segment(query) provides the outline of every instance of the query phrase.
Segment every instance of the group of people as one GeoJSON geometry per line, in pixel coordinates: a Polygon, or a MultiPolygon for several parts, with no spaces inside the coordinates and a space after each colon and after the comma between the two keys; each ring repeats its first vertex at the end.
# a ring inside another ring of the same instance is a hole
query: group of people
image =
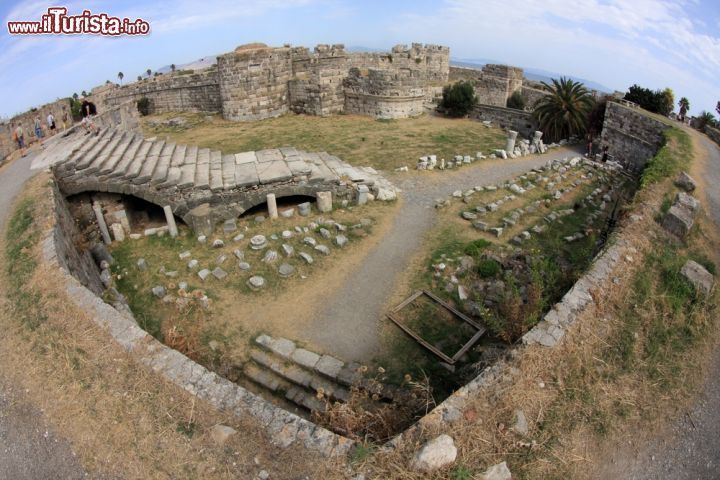
{"type": "MultiPolygon", "coordinates": [[[[45,126],[41,121],[40,116],[36,116],[33,123],[34,133],[37,140],[44,148],[43,139],[46,135],[46,129],[51,137],[59,130],[52,110],[47,114],[45,126]]],[[[93,133],[99,135],[99,129],[95,123],[94,118],[97,113],[96,106],[84,98],[81,105],[82,120],[81,123],[87,134],[93,133]]],[[[21,121],[11,125],[13,140],[17,144],[23,158],[26,155],[27,143],[25,139],[25,132],[21,121]]],[[[62,115],[61,119],[62,131],[65,131],[71,121],[66,107],[62,107],[62,115]]]]}
{"type": "MultiPolygon", "coordinates": [[[[594,140],[592,135],[588,135],[587,139],[588,141],[587,146],[587,150],[585,156],[589,158],[593,158],[593,146],[594,140]]],[[[606,144],[602,149],[602,153],[601,160],[603,162],[607,162],[610,157],[609,152],[609,148],[606,144]]]]}

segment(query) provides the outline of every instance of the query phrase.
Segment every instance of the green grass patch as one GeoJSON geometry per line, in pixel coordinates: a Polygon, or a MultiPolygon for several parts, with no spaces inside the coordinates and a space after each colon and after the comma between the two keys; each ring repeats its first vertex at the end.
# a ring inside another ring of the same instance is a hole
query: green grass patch
{"type": "Polygon", "coordinates": [[[665,143],[653,159],[649,162],[642,175],[641,180],[641,186],[645,187],[652,184],[679,173],[688,164],[688,160],[692,155],[692,145],[690,137],[685,131],[676,128],[672,128],[664,131],[665,143]]]}
{"type": "Polygon", "coordinates": [[[497,276],[501,269],[500,264],[496,260],[490,259],[483,259],[477,264],[476,270],[480,277],[485,279],[490,278],[497,276]]]}

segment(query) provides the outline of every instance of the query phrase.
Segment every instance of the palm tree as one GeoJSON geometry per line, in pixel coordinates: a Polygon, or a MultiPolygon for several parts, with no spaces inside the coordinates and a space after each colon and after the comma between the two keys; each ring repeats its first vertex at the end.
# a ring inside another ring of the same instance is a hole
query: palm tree
{"type": "Polygon", "coordinates": [[[720,101],[718,101],[716,107],[716,111],[720,117],[720,101]]]}
{"type": "MultiPolygon", "coordinates": [[[[171,64],[171,66],[170,67],[172,72],[175,72],[176,70],[176,66],[175,64],[171,64]]],[[[720,103],[719,104],[720,106],[720,103]]]]}
{"type": "Polygon", "coordinates": [[[703,110],[696,120],[696,128],[702,131],[706,125],[713,127],[715,126],[715,119],[712,113],[703,110]]]}
{"type": "Polygon", "coordinates": [[[572,136],[584,134],[587,129],[588,116],[593,106],[595,101],[592,95],[583,84],[561,76],[560,81],[552,79],[552,86],[542,81],[543,85],[550,93],[538,101],[533,112],[533,116],[538,122],[542,131],[553,141],[572,136]]]}
{"type": "Polygon", "coordinates": [[[74,100],[76,100],[80,97],[79,96],[75,91],[72,96],[74,100]]]}
{"type": "Polygon", "coordinates": [[[151,69],[147,69],[146,72],[148,77],[150,77],[152,72],[151,69]]]}
{"type": "Polygon", "coordinates": [[[682,118],[684,118],[690,108],[689,100],[685,97],[683,97],[679,100],[678,104],[679,108],[679,113],[682,118]]]}
{"type": "Polygon", "coordinates": [[[84,89],[81,93],[81,96],[86,97],[88,95],[86,91],[84,89]]]}
{"type": "Polygon", "coordinates": [[[142,80],[142,76],[140,74],[139,76],[138,74],[137,79],[138,82],[142,80]]]}
{"type": "Polygon", "coordinates": [[[121,84],[122,84],[122,79],[123,81],[124,76],[123,72],[119,72],[117,75],[118,78],[121,84]]]}

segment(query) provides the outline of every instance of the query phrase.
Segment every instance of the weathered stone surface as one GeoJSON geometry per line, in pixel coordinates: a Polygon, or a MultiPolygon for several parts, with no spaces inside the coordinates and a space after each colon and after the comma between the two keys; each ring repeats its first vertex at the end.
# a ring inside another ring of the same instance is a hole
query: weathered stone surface
{"type": "Polygon", "coordinates": [[[175,238],[178,234],[178,231],[173,212],[171,206],[167,205],[163,207],[163,209],[165,215],[169,233],[171,237],[175,238]]]}
{"type": "Polygon", "coordinates": [[[125,232],[121,224],[119,223],[114,223],[110,225],[110,230],[112,231],[113,237],[116,241],[121,242],[125,240],[125,232]]]}
{"type": "Polygon", "coordinates": [[[674,202],[675,205],[678,205],[686,208],[693,212],[695,212],[699,209],[700,205],[697,199],[690,195],[683,192],[679,192],[676,196],[674,202]]]}
{"type": "Polygon", "coordinates": [[[213,426],[210,430],[210,435],[212,439],[217,445],[221,446],[225,445],[230,438],[237,434],[237,431],[231,427],[223,425],[217,425],[213,426]]]}
{"type": "Polygon", "coordinates": [[[235,219],[227,219],[223,224],[223,229],[224,233],[229,233],[233,232],[237,230],[237,224],[235,219]]]}
{"type": "Polygon", "coordinates": [[[512,480],[512,475],[505,461],[501,463],[494,465],[488,468],[485,472],[480,475],[480,480],[512,480]]]}
{"type": "Polygon", "coordinates": [[[307,368],[314,369],[320,358],[320,356],[313,352],[301,348],[297,348],[291,355],[291,359],[298,364],[307,368]]]}
{"type": "Polygon", "coordinates": [[[323,213],[327,213],[332,211],[332,193],[328,191],[324,192],[317,192],[317,207],[319,211],[323,213]]]}
{"type": "Polygon", "coordinates": [[[295,209],[294,208],[290,208],[288,209],[287,209],[280,211],[280,216],[282,216],[284,218],[291,218],[293,217],[295,213],[295,209]]]}
{"type": "Polygon", "coordinates": [[[288,244],[282,244],[281,248],[286,256],[286,257],[290,257],[293,256],[294,252],[294,247],[288,244]]]}
{"type": "Polygon", "coordinates": [[[266,201],[268,209],[268,215],[270,219],[274,219],[278,218],[278,212],[276,198],[275,194],[266,194],[266,201]]]}
{"type": "Polygon", "coordinates": [[[299,255],[307,264],[312,264],[314,260],[313,261],[313,257],[309,254],[305,252],[300,252],[299,255]]]}
{"type": "Polygon", "coordinates": [[[345,363],[329,355],[323,355],[319,360],[315,366],[315,369],[319,372],[324,374],[332,378],[336,378],[338,374],[343,367],[345,363]]]}
{"type": "Polygon", "coordinates": [[[685,238],[690,231],[694,223],[692,211],[679,205],[673,205],[665,215],[662,221],[663,228],[674,235],[680,238],[685,238]]]}
{"type": "Polygon", "coordinates": [[[686,191],[686,192],[690,192],[694,191],[696,187],[696,183],[690,175],[685,172],[681,172],[677,179],[675,180],[675,184],[680,188],[686,191]]]}
{"type": "Polygon", "coordinates": [[[344,235],[337,235],[335,239],[335,244],[339,247],[344,247],[348,242],[348,238],[344,235]]]}
{"type": "Polygon", "coordinates": [[[515,410],[514,414],[515,416],[515,423],[512,425],[511,429],[517,433],[521,435],[527,435],[529,430],[527,420],[525,414],[522,410],[515,410]]]}
{"type": "Polygon", "coordinates": [[[261,276],[253,276],[248,279],[247,285],[251,288],[251,289],[256,290],[263,288],[265,285],[265,279],[261,276]]]}
{"type": "Polygon", "coordinates": [[[164,286],[156,286],[152,288],[152,292],[155,297],[159,298],[163,298],[166,294],[166,290],[164,286]]]}
{"type": "Polygon", "coordinates": [[[217,279],[222,280],[227,277],[227,272],[225,272],[222,268],[218,267],[217,267],[212,271],[212,275],[217,279]]]}
{"type": "Polygon", "coordinates": [[[443,434],[428,442],[416,453],[411,462],[411,469],[421,471],[430,472],[451,464],[454,462],[457,456],[457,449],[454,444],[454,440],[449,435],[443,434]]]}
{"type": "Polygon", "coordinates": [[[302,203],[297,206],[299,215],[302,216],[306,217],[310,215],[311,213],[311,203],[309,202],[306,202],[302,203]]]}
{"type": "Polygon", "coordinates": [[[278,255],[277,251],[273,250],[268,250],[265,254],[262,261],[269,264],[276,262],[279,256],[278,255]]]}
{"type": "Polygon", "coordinates": [[[692,260],[688,260],[681,269],[681,274],[688,279],[698,291],[706,295],[709,295],[712,289],[714,282],[714,278],[712,274],[706,270],[703,266],[692,260]]]}
{"type": "Polygon", "coordinates": [[[250,239],[251,249],[256,250],[260,250],[266,247],[267,245],[267,238],[263,235],[258,235],[254,236],[250,239]]]}
{"type": "Polygon", "coordinates": [[[318,251],[324,255],[330,255],[330,250],[327,246],[320,244],[314,247],[315,250],[318,251]]]}
{"type": "Polygon", "coordinates": [[[203,269],[198,272],[198,277],[199,275],[200,279],[204,281],[205,280],[211,275],[211,271],[208,269],[203,269]]]}
{"type": "Polygon", "coordinates": [[[225,247],[223,246],[225,245],[223,240],[219,239],[215,239],[212,244],[212,248],[216,248],[217,249],[225,247]]]}
{"type": "Polygon", "coordinates": [[[251,269],[251,265],[249,263],[242,261],[238,263],[238,268],[243,271],[247,271],[251,269]]]}
{"type": "Polygon", "coordinates": [[[288,277],[292,275],[295,271],[295,268],[291,265],[286,263],[282,263],[284,264],[281,264],[278,270],[280,276],[284,277],[288,277]]]}
{"type": "Polygon", "coordinates": [[[193,259],[188,262],[188,269],[194,269],[198,267],[199,263],[197,260],[193,259]]]}
{"type": "Polygon", "coordinates": [[[139,271],[145,271],[147,268],[147,264],[145,259],[143,258],[139,258],[136,264],[139,271]]]}

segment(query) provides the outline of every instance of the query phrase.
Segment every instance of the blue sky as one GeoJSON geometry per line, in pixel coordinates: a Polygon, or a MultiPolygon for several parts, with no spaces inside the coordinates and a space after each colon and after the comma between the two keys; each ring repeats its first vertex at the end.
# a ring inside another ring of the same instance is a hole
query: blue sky
{"type": "Polygon", "coordinates": [[[292,44],[312,47],[318,43],[331,43],[387,49],[398,43],[439,43],[450,47],[453,58],[488,58],[509,64],[552,71],[590,79],[624,92],[633,82],[654,89],[672,87],[677,97],[686,96],[691,102],[691,115],[706,110],[713,112],[720,96],[720,0],[455,0],[433,1],[272,0],[84,1],[71,0],[64,4],[73,15],[85,9],[120,17],[143,18],[151,23],[152,33],[145,37],[50,36],[16,37],[8,35],[6,21],[38,19],[52,3],[37,1],[15,2],[2,0],[0,13],[4,23],[0,40],[0,115],[7,117],[37,105],[116,79],[117,71],[123,71],[126,83],[149,68],[154,69],[173,63],[180,64],[210,55],[230,51],[240,44],[259,41],[272,45],[292,44]]]}

